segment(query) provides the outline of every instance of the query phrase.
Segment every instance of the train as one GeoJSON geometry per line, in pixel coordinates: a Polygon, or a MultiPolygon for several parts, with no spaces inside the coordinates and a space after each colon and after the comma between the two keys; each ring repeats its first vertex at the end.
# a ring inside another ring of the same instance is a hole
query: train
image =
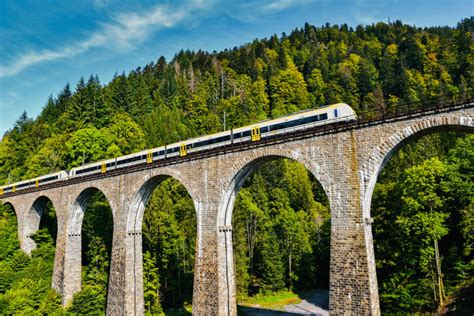
{"type": "Polygon", "coordinates": [[[269,137],[297,131],[321,125],[356,120],[357,116],[354,110],[348,105],[343,102],[314,109],[298,112],[291,115],[264,121],[254,124],[213,134],[202,136],[131,154],[73,168],[67,172],[61,171],[36,178],[15,183],[0,187],[0,195],[6,193],[37,187],[48,184],[73,178],[86,176],[94,174],[103,174],[109,171],[141,164],[150,164],[156,161],[173,157],[183,157],[189,154],[214,148],[246,142],[256,142],[269,137]]]}

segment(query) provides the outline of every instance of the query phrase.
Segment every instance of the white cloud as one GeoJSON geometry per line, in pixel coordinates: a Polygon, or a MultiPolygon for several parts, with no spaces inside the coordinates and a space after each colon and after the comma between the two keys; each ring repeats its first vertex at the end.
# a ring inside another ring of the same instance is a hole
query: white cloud
{"type": "Polygon", "coordinates": [[[271,11],[278,11],[284,9],[288,7],[292,4],[293,1],[291,0],[280,0],[268,4],[263,7],[264,10],[271,11]]]}
{"type": "Polygon", "coordinates": [[[113,46],[119,49],[132,49],[135,44],[142,42],[148,38],[152,32],[156,31],[162,28],[169,28],[181,22],[190,15],[193,10],[206,8],[203,0],[194,0],[185,8],[181,7],[175,8],[163,5],[158,5],[144,12],[136,12],[120,13],[113,16],[112,22],[100,24],[100,28],[88,37],[77,43],[65,46],[57,50],[48,50],[27,52],[21,55],[7,65],[0,65],[0,77],[4,77],[16,75],[28,67],[40,63],[48,61],[52,61],[63,58],[69,58],[86,52],[91,48],[107,46],[113,46]]]}
{"type": "Polygon", "coordinates": [[[301,4],[312,2],[312,0],[278,0],[267,4],[262,7],[262,10],[265,11],[269,12],[274,11],[279,11],[301,4]]]}

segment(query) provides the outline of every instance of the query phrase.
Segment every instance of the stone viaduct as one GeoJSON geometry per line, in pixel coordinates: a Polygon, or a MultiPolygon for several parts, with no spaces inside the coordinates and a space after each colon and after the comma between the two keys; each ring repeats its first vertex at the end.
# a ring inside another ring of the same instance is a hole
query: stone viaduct
{"type": "Polygon", "coordinates": [[[235,198],[245,179],[263,163],[272,159],[287,158],[303,164],[321,184],[329,200],[331,212],[330,299],[330,313],[339,315],[360,314],[380,315],[370,211],[372,194],[379,173],[389,159],[404,143],[430,133],[446,130],[474,131],[474,103],[470,101],[448,107],[437,108],[400,115],[328,126],[288,134],[283,137],[213,150],[204,153],[171,159],[119,172],[81,179],[68,180],[61,184],[1,195],[2,202],[11,204],[17,215],[21,248],[28,253],[36,246],[29,236],[37,230],[45,202],[49,199],[57,212],[58,229],[52,286],[62,295],[63,304],[69,304],[74,293],[81,289],[81,223],[90,197],[99,189],[105,196],[113,211],[113,244],[108,292],[107,315],[144,315],[142,267],[142,242],[141,231],[143,214],[147,201],[155,187],[168,177],[176,178],[188,191],[194,202],[197,221],[197,232],[193,300],[193,313],[197,315],[237,315],[232,242],[232,215],[235,198]]]}

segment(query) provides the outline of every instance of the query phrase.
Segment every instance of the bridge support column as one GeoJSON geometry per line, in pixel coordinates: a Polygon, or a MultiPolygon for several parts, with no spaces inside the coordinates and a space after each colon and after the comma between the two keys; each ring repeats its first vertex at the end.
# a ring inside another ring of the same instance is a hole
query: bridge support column
{"type": "Polygon", "coordinates": [[[336,141],[334,153],[333,168],[335,182],[329,195],[331,207],[331,248],[330,271],[330,315],[380,315],[372,235],[370,219],[363,217],[362,204],[362,194],[360,182],[356,142],[352,133],[348,133],[339,137],[344,138],[336,141]]]}
{"type": "Polygon", "coordinates": [[[142,242],[141,233],[137,232],[127,232],[125,228],[114,227],[114,233],[108,289],[107,306],[107,315],[144,315],[144,309],[143,274],[142,257],[142,242]]]}
{"type": "Polygon", "coordinates": [[[25,222],[24,220],[22,235],[20,239],[21,241],[21,246],[22,250],[29,254],[36,248],[36,244],[31,237],[34,233],[36,233],[39,228],[40,223],[42,214],[43,214],[44,210],[47,200],[41,200],[34,203],[29,210],[26,210],[25,217],[25,222]]]}
{"type": "MultiPolygon", "coordinates": [[[[29,255],[31,252],[29,239],[31,238],[26,237],[25,231],[26,229],[26,221],[25,219],[28,213],[28,210],[25,206],[25,209],[20,209],[22,208],[16,205],[15,206],[15,210],[17,218],[17,231],[20,244],[20,249],[29,255]]],[[[32,239],[31,242],[33,242],[32,239]]]]}
{"type": "MultiPolygon", "coordinates": [[[[65,240],[64,248],[63,263],[62,305],[66,306],[72,302],[73,295],[81,290],[82,275],[81,274],[82,265],[81,244],[81,234],[67,233],[65,230],[63,240],[65,240]]],[[[61,262],[60,254],[55,255],[55,266],[57,263],[59,269],[61,262]]],[[[58,280],[60,277],[60,271],[58,271],[58,280]]],[[[56,265],[55,270],[56,272],[56,265]]]]}
{"type": "MultiPolygon", "coordinates": [[[[65,306],[67,305],[72,297],[71,293],[67,295],[64,294],[69,290],[66,288],[65,277],[65,270],[67,266],[65,265],[66,245],[67,234],[66,227],[67,229],[66,221],[63,216],[64,212],[57,212],[58,226],[56,241],[56,249],[55,253],[53,273],[52,278],[52,288],[61,295],[62,299],[62,305],[65,306]]],[[[65,210],[67,206],[63,206],[61,210],[65,210]]]]}
{"type": "Polygon", "coordinates": [[[197,233],[195,263],[194,276],[193,301],[193,315],[228,315],[225,298],[227,295],[221,288],[224,281],[219,279],[223,273],[219,273],[220,269],[225,269],[225,262],[220,262],[218,256],[218,231],[216,222],[217,212],[217,208],[214,203],[203,203],[199,202],[195,203],[197,214],[197,233]]]}
{"type": "Polygon", "coordinates": [[[30,255],[32,250],[36,248],[35,242],[31,239],[31,235],[38,230],[40,222],[41,215],[37,216],[31,216],[30,212],[30,208],[33,208],[32,205],[33,202],[27,199],[20,201],[10,202],[14,209],[17,220],[17,229],[18,237],[20,244],[20,249],[27,254],[30,255]]]}

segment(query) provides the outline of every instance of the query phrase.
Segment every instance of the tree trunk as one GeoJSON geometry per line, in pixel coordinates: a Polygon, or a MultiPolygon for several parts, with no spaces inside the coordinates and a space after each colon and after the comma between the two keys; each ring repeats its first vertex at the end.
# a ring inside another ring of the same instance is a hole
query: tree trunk
{"type": "Polygon", "coordinates": [[[291,291],[292,287],[292,252],[290,248],[289,255],[289,288],[291,291]]]}
{"type": "Polygon", "coordinates": [[[439,299],[440,305],[441,307],[444,303],[444,296],[445,298],[444,291],[444,287],[442,273],[441,268],[441,264],[439,252],[438,242],[435,238],[434,242],[435,254],[435,260],[437,272],[438,284],[439,299]]]}

